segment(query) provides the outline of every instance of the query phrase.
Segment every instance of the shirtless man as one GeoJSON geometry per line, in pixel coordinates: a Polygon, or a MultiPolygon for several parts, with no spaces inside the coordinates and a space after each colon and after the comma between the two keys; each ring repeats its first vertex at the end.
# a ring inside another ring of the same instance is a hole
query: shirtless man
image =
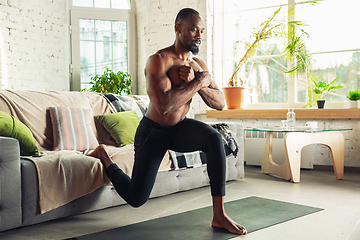
{"type": "Polygon", "coordinates": [[[135,161],[131,179],[118,168],[107,155],[103,145],[99,146],[90,156],[100,158],[112,183],[121,197],[134,207],[139,207],[147,201],[153,187],[158,169],[165,152],[169,149],[179,152],[189,152],[199,150],[205,151],[207,158],[207,168],[209,176],[213,206],[213,215],[212,226],[226,229],[235,234],[246,234],[247,232],[245,228],[228,217],[224,208],[226,161],[225,153],[221,136],[216,130],[206,124],[196,120],[185,118],[193,96],[198,93],[209,107],[219,110],[224,109],[224,96],[212,79],[204,62],[191,56],[198,53],[204,29],[204,22],[197,11],[187,8],[181,10],[176,17],[175,24],[176,39],[173,45],[160,50],[149,58],[145,70],[147,91],[150,101],[147,113],[140,123],[135,136],[135,161]]]}

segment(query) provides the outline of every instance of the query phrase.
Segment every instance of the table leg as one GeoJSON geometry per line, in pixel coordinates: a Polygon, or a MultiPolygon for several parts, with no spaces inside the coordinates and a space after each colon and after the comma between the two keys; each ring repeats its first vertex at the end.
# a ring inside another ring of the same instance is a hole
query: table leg
{"type": "Polygon", "coordinates": [[[262,167],[262,172],[266,174],[273,174],[278,176],[281,177],[286,180],[290,180],[292,175],[290,170],[289,161],[287,160],[281,165],[279,165],[273,161],[272,155],[273,141],[273,132],[267,132],[263,155],[261,169],[262,167]]]}

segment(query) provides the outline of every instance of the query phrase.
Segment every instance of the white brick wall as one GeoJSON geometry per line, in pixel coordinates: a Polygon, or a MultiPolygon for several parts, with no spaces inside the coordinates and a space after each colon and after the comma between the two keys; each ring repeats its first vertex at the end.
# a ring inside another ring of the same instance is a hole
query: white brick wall
{"type": "Polygon", "coordinates": [[[69,52],[68,13],[66,0],[38,0],[34,1],[20,0],[0,0],[0,40],[2,71],[2,88],[22,90],[36,90],[45,91],[50,90],[65,91],[69,90],[69,72],[68,74],[69,52]]]}
{"type": "MultiPolygon", "coordinates": [[[[68,0],[39,0],[35,1],[15,0],[0,0],[0,45],[2,57],[2,72],[1,76],[3,88],[14,89],[51,90],[64,91],[69,90],[69,77],[68,68],[70,52],[68,26],[68,0]]],[[[174,20],[177,13],[181,8],[191,7],[199,11],[206,22],[206,10],[209,1],[191,0],[184,1],[176,0],[172,1],[166,0],[135,0],[137,22],[138,46],[138,72],[139,94],[146,94],[145,86],[144,69],[147,58],[161,48],[171,45],[174,41],[174,20]]],[[[206,62],[208,53],[206,37],[204,36],[199,57],[206,62]]]]}

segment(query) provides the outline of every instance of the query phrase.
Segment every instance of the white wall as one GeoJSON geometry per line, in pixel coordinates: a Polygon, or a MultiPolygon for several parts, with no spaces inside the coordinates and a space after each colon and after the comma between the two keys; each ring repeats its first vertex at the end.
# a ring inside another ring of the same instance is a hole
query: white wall
{"type": "Polygon", "coordinates": [[[1,88],[23,90],[52,90],[65,91],[69,90],[69,75],[68,71],[69,55],[68,10],[67,0],[38,0],[34,1],[24,0],[0,0],[0,28],[1,78],[1,88]]]}

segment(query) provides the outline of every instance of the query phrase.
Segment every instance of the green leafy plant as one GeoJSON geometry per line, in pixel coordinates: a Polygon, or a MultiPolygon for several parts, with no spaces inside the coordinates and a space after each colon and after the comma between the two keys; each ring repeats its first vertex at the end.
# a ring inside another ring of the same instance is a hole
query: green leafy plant
{"type": "Polygon", "coordinates": [[[118,71],[117,73],[114,72],[110,69],[108,68],[107,67],[102,75],[94,75],[96,76],[90,75],[92,80],[88,83],[93,85],[92,86],[92,87],[88,89],[81,89],[81,91],[85,91],[103,93],[112,93],[120,95],[128,95],[132,93],[131,84],[132,82],[130,73],[118,71]]]}
{"type": "Polygon", "coordinates": [[[319,100],[322,100],[324,96],[328,94],[331,91],[337,89],[342,88],[344,87],[339,85],[335,86],[332,84],[338,79],[336,78],[329,83],[324,82],[320,81],[318,82],[313,79],[312,78],[313,88],[313,92],[317,95],[319,100]]]}
{"type": "MultiPolygon", "coordinates": [[[[294,21],[296,20],[287,22],[288,31],[284,32],[280,32],[283,39],[288,39],[285,47],[281,54],[285,59],[289,61],[289,68],[291,69],[285,72],[289,73],[293,79],[297,78],[300,74],[304,76],[307,81],[307,101],[303,108],[315,106],[316,104],[317,96],[314,90],[314,84],[316,76],[310,71],[310,67],[312,59],[310,54],[307,49],[305,41],[309,38],[309,34],[303,28],[308,25],[301,21],[294,21]]],[[[316,1],[308,1],[297,4],[309,4],[313,5],[318,4],[320,0],[316,1]]],[[[294,17],[292,13],[291,18],[294,17]]]]}
{"type": "Polygon", "coordinates": [[[358,89],[353,91],[351,90],[350,90],[347,96],[348,99],[351,100],[356,100],[354,101],[360,100],[360,90],[358,89]]]}

